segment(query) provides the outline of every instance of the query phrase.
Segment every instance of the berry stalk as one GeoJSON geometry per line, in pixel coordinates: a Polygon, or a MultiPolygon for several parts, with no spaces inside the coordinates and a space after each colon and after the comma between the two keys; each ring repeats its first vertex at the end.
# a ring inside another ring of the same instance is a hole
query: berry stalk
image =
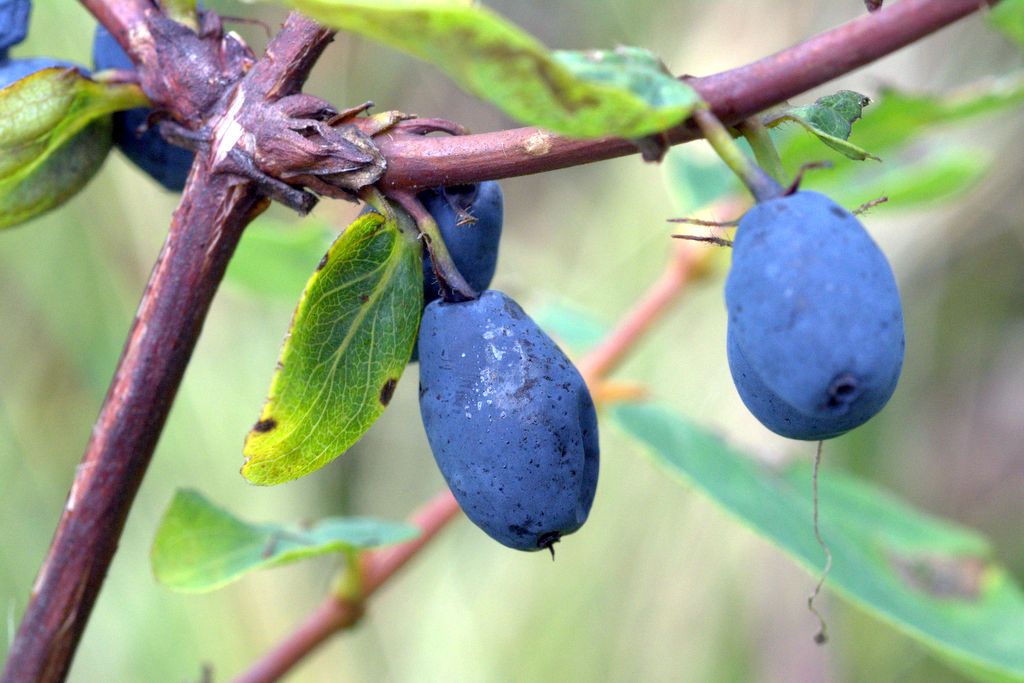
{"type": "Polygon", "coordinates": [[[748,158],[734,140],[730,133],[710,109],[705,106],[697,109],[692,117],[707,141],[722,160],[741,180],[759,203],[782,195],[783,187],[755,163],[748,158]]]}
{"type": "Polygon", "coordinates": [[[737,128],[750,145],[755,156],[757,163],[779,184],[785,186],[787,182],[781,159],[773,141],[767,129],[758,117],[754,116],[743,121],[737,128]]]}
{"type": "Polygon", "coordinates": [[[460,273],[449,251],[436,221],[412,192],[406,191],[396,191],[389,194],[404,210],[412,216],[425,240],[438,283],[441,285],[444,300],[455,302],[476,299],[478,294],[460,273]]]}

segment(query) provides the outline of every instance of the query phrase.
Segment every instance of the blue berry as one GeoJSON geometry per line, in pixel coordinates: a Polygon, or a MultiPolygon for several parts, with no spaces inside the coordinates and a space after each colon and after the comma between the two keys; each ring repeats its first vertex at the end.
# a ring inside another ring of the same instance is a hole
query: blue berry
{"type": "Polygon", "coordinates": [[[733,379],[745,404],[766,427],[789,438],[812,440],[835,437],[863,423],[880,411],[894,392],[901,370],[905,345],[901,304],[895,278],[885,257],[855,216],[823,195],[812,192],[800,192],[757,204],[741,219],[733,246],[733,261],[724,291],[728,313],[728,353],[733,379]]]}
{"type": "MultiPolygon", "coordinates": [[[[167,189],[180,192],[184,187],[194,159],[194,153],[165,141],[156,127],[145,128],[151,110],[146,107],[114,113],[114,141],[128,159],[167,189]]],[[[131,70],[136,67],[112,35],[102,25],[98,24],[93,43],[93,59],[96,70],[115,69],[131,70]]]]}
{"type": "Polygon", "coordinates": [[[26,38],[31,10],[31,0],[0,0],[0,60],[6,59],[8,49],[20,43],[26,38]]]}
{"type": "Polygon", "coordinates": [[[530,551],[550,547],[556,540],[581,528],[587,517],[596,492],[599,458],[598,433],[595,408],[582,377],[557,345],[506,294],[488,289],[477,299],[453,304],[438,300],[426,307],[419,335],[421,358],[420,393],[421,414],[434,457],[451,490],[469,518],[495,540],[511,548],[530,551]]]}
{"type": "MultiPolygon", "coordinates": [[[[469,285],[479,293],[488,288],[495,273],[503,221],[503,195],[499,184],[493,180],[473,185],[456,186],[422,192],[419,197],[438,225],[447,247],[456,266],[469,285]],[[475,221],[458,222],[467,216],[471,216],[475,221]]],[[[442,296],[428,255],[423,261],[424,281],[424,303],[427,304],[442,296]]]]}

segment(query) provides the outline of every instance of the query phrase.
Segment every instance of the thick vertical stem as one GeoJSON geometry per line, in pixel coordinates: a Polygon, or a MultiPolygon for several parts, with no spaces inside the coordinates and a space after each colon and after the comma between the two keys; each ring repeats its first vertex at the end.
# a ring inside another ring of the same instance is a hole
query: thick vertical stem
{"type": "Polygon", "coordinates": [[[202,171],[194,175],[189,186],[203,188],[197,192],[187,188],[185,198],[175,214],[170,232],[145,290],[121,358],[82,461],[78,467],[56,534],[33,588],[31,599],[11,650],[3,676],[4,683],[63,680],[117,546],[119,536],[158,439],[218,285],[246,224],[264,205],[249,185],[230,186],[228,177],[209,177],[202,171]]]}
{"type": "MultiPolygon", "coordinates": [[[[127,517],[158,440],[215,293],[245,227],[268,203],[252,184],[224,174],[212,174],[210,159],[200,159],[194,168],[141,301],[117,369],[72,485],[64,510],[5,665],[1,683],[64,681],[118,544],[127,517]]],[[[241,85],[252,98],[277,98],[297,91],[333,33],[294,12],[268,47],[266,57],[255,65],[241,85]]],[[[103,3],[93,0],[87,5],[112,22],[124,17],[106,7],[137,7],[140,2],[103,3]]]]}

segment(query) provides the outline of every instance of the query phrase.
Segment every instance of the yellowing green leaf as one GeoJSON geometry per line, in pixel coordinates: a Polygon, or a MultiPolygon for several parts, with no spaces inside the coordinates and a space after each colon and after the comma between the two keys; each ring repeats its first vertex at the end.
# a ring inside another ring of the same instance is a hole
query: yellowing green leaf
{"type": "Polygon", "coordinates": [[[196,9],[196,0],[162,0],[161,5],[166,14],[172,19],[187,26],[193,30],[198,32],[199,28],[196,9]]]}
{"type": "Polygon", "coordinates": [[[496,106],[519,121],[578,138],[613,136],[636,138],[662,131],[684,120],[700,100],[691,87],[666,73],[658,60],[647,51],[631,48],[602,52],[549,52],[539,41],[490,10],[468,0],[384,0],[277,0],[337,29],[353,32],[425,60],[441,69],[464,89],[496,106]]]}
{"type": "Polygon", "coordinates": [[[27,221],[67,201],[86,185],[100,168],[112,145],[112,123],[109,117],[103,117],[93,121],[84,129],[47,157],[45,161],[18,182],[7,184],[0,180],[0,228],[11,227],[27,221]]]}
{"type": "Polygon", "coordinates": [[[356,442],[385,409],[412,352],[422,306],[422,251],[410,221],[403,213],[388,219],[377,213],[367,213],[351,224],[332,246],[307,285],[300,300],[262,414],[245,442],[242,473],[250,482],[266,485],[281,483],[308,474],[331,461],[356,442]],[[410,223],[400,227],[395,220],[410,223]]]}
{"type": "MultiPolygon", "coordinates": [[[[821,479],[821,532],[833,555],[832,570],[824,586],[879,618],[906,633],[943,658],[982,681],[1024,681],[1024,593],[1008,572],[993,560],[988,542],[972,531],[919,512],[873,486],[829,469],[821,479]]],[[[825,559],[813,533],[810,469],[806,464],[776,471],[734,450],[720,440],[661,407],[646,405],[617,407],[613,414],[621,426],[649,449],[656,462],[677,478],[698,488],[739,521],[778,546],[817,578],[825,559]]]]}
{"type": "Polygon", "coordinates": [[[367,518],[327,518],[307,527],[248,523],[212,503],[201,494],[192,490],[179,490],[165,513],[157,532],[151,552],[151,565],[155,576],[160,583],[180,592],[205,592],[219,588],[254,570],[278,566],[325,554],[347,552],[403,542],[415,538],[420,531],[410,525],[367,518]]]}
{"type": "Polygon", "coordinates": [[[148,102],[137,85],[99,83],[72,69],[55,67],[41,70],[0,90],[0,228],[13,226],[60,204],[80,189],[98,169],[110,147],[109,113],[148,102]]]}

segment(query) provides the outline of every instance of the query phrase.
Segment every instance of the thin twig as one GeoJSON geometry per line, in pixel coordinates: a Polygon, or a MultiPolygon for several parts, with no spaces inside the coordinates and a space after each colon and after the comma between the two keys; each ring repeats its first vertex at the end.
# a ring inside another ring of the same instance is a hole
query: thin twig
{"type": "Polygon", "coordinates": [[[678,223],[708,227],[716,227],[721,228],[738,226],[739,220],[735,219],[723,221],[714,221],[689,217],[683,217],[681,218],[673,218],[667,219],[667,222],[678,223]]]}
{"type": "Polygon", "coordinates": [[[826,562],[818,582],[808,600],[808,608],[819,621],[819,631],[814,637],[814,641],[820,645],[828,641],[827,625],[824,619],[814,605],[815,600],[819,594],[831,569],[832,563],[832,555],[820,532],[819,519],[819,495],[818,484],[823,445],[824,441],[819,441],[817,445],[812,474],[813,524],[814,534],[818,544],[824,552],[826,558],[826,562]]]}
{"type": "Polygon", "coordinates": [[[675,243],[670,260],[662,274],[638,300],[601,342],[579,361],[578,368],[589,386],[595,386],[616,368],[644,335],[668,309],[696,273],[698,264],[705,253],[704,249],[685,243],[675,243]]]}
{"type": "Polygon", "coordinates": [[[882,196],[864,203],[852,211],[853,214],[858,216],[863,214],[875,207],[889,201],[888,196],[882,196]]]}
{"type": "Polygon", "coordinates": [[[392,577],[451,521],[457,517],[460,508],[450,492],[445,490],[417,511],[410,519],[410,523],[422,530],[415,540],[397,546],[368,553],[364,561],[361,599],[355,601],[335,595],[328,596],[296,629],[244,673],[235,679],[235,683],[268,683],[278,680],[305,657],[333,635],[356,624],[364,612],[366,600],[392,577]]]}
{"type": "Polygon", "coordinates": [[[733,241],[725,238],[715,236],[703,235],[679,234],[672,234],[672,238],[685,240],[695,242],[700,242],[722,247],[733,247],[733,241]]]}
{"type": "Polygon", "coordinates": [[[785,174],[781,159],[769,132],[757,115],[747,118],[738,125],[738,129],[750,145],[758,162],[767,173],[780,185],[785,185],[786,181],[785,174]]]}

